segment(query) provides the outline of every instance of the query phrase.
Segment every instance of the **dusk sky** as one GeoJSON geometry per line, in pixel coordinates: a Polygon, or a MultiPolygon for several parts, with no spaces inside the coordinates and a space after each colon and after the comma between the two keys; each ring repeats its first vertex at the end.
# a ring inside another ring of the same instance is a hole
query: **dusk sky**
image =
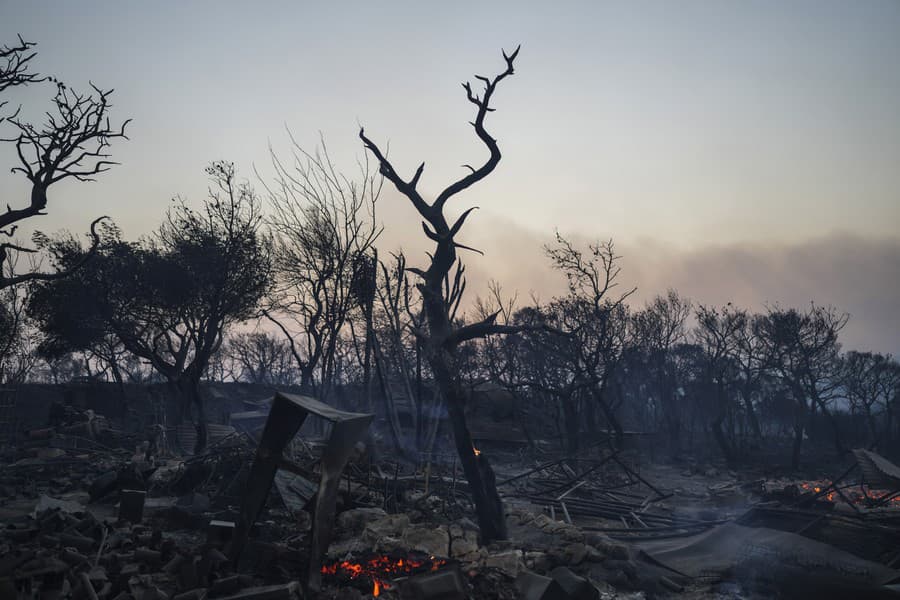
{"type": "MultiPolygon", "coordinates": [[[[111,151],[121,164],[92,184],[65,183],[51,189],[48,216],[32,220],[42,231],[85,231],[93,217],[108,214],[133,238],[156,227],[176,193],[199,202],[205,192],[204,164],[227,158],[248,178],[271,176],[267,144],[284,153],[290,147],[286,126],[307,149],[314,149],[321,130],[339,167],[351,174],[364,152],[356,134],[361,123],[372,140],[389,145],[393,164],[408,178],[423,159],[427,163],[420,189],[433,195],[486,154],[467,123],[474,113],[459,84],[477,74],[493,75],[504,67],[500,51],[522,45],[515,76],[500,84],[486,128],[499,140],[504,159],[488,180],[453,200],[455,212],[479,205],[460,240],[485,251],[487,256],[467,255],[473,295],[483,291],[488,275],[525,298],[532,291],[546,298],[560,290],[560,279],[549,270],[540,250],[556,229],[579,240],[613,237],[623,256],[623,281],[640,286],[638,303],[672,286],[698,302],[762,307],[765,302],[804,306],[812,300],[848,311],[853,315],[844,335],[845,346],[900,353],[900,7],[899,1],[515,2],[16,2],[0,0],[0,44],[13,42],[17,33],[39,45],[35,68],[83,90],[89,82],[115,89],[113,119],[133,118],[128,141],[116,140],[111,151]]],[[[384,251],[403,245],[414,264],[426,244],[414,213],[396,194],[385,194],[379,216],[385,225],[384,251]]],[[[0,146],[0,192],[7,205],[26,203],[28,189],[22,176],[7,174],[16,161],[12,144],[0,146]]],[[[36,121],[49,106],[51,84],[14,91],[9,99],[36,121]]]]}

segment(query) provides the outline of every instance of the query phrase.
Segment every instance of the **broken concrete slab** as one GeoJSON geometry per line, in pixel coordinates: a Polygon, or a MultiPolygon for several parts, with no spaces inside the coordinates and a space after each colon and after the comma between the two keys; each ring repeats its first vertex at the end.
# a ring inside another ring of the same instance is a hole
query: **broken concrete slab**
{"type": "Polygon", "coordinates": [[[515,549],[493,554],[489,554],[484,561],[484,566],[497,569],[512,578],[517,577],[520,572],[524,569],[523,558],[523,554],[521,550],[515,549]]]}
{"type": "Polygon", "coordinates": [[[450,557],[458,559],[467,560],[467,557],[471,556],[478,551],[478,532],[470,529],[465,529],[457,524],[451,524],[448,530],[450,538],[450,557]]]}
{"type": "Polygon", "coordinates": [[[403,544],[407,550],[419,551],[432,556],[439,556],[443,557],[449,555],[449,546],[450,538],[446,527],[427,524],[413,524],[404,529],[401,537],[403,544]]]}
{"type": "Polygon", "coordinates": [[[373,536],[374,538],[385,537],[399,537],[406,528],[410,526],[410,518],[406,513],[395,514],[387,515],[366,525],[364,530],[364,534],[373,536]]]}
{"type": "Polygon", "coordinates": [[[356,535],[361,534],[368,524],[384,518],[388,515],[384,509],[376,507],[365,507],[361,508],[356,508],[342,512],[337,517],[337,525],[343,534],[348,534],[356,535]]]}

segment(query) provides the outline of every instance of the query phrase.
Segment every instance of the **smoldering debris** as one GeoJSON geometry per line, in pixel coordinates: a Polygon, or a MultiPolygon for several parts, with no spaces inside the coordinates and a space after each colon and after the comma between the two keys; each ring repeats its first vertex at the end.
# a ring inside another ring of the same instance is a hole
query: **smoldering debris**
{"type": "Polygon", "coordinates": [[[266,416],[215,440],[202,455],[183,454],[156,428],[139,434],[118,432],[100,415],[78,415],[75,410],[52,426],[29,431],[5,450],[0,479],[4,528],[0,532],[0,597],[141,600],[385,598],[405,600],[487,598],[520,599],[768,597],[814,591],[818,597],[893,597],[900,572],[900,509],[888,497],[895,467],[878,455],[857,452],[858,468],[826,481],[770,479],[708,467],[681,473],[641,463],[640,454],[601,443],[569,456],[478,441],[493,456],[510,539],[481,544],[468,485],[452,454],[389,455],[365,444],[368,416],[336,411],[307,398],[276,396],[266,416]],[[323,427],[321,435],[295,435],[306,413],[320,413],[333,423],[356,423],[352,435],[338,427],[323,427]],[[102,424],[78,435],[72,434],[72,422],[102,424]],[[334,512],[317,509],[324,499],[334,512]]]}

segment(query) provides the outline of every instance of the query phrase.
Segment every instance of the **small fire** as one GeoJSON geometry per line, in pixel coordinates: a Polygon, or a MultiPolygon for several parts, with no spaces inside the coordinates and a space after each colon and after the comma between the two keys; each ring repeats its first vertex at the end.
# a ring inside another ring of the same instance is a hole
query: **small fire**
{"type": "MultiPolygon", "coordinates": [[[[842,488],[843,496],[850,500],[853,504],[860,505],[867,505],[872,499],[876,499],[889,492],[882,490],[876,490],[866,487],[864,492],[858,487],[856,488],[842,488]]],[[[819,494],[824,490],[829,487],[830,484],[818,482],[802,482],[797,485],[804,491],[819,494]]],[[[821,497],[831,502],[845,502],[844,498],[833,489],[831,489],[821,497]]],[[[900,497],[896,497],[887,502],[887,506],[892,507],[900,507],[900,497]]]]}
{"type": "Polygon", "coordinates": [[[395,560],[387,556],[378,556],[359,563],[344,561],[320,567],[323,575],[337,575],[342,574],[351,579],[369,578],[372,582],[372,595],[378,597],[383,590],[390,589],[390,585],[386,580],[393,575],[406,575],[426,571],[434,571],[446,564],[446,560],[432,557],[422,560],[399,558],[395,560]]]}
{"type": "Polygon", "coordinates": [[[479,456],[481,453],[482,452],[473,446],[473,451],[475,455],[475,456],[479,456]]]}

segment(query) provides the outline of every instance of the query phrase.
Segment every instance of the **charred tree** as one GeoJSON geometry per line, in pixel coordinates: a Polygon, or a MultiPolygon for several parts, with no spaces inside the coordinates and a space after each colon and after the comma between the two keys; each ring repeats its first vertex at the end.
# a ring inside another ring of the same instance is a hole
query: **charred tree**
{"type": "Polygon", "coordinates": [[[739,384],[739,364],[735,358],[737,351],[735,340],[737,332],[745,328],[748,317],[745,311],[735,310],[728,304],[722,311],[712,307],[701,305],[694,311],[698,325],[694,332],[694,336],[703,354],[702,378],[712,392],[712,417],[709,424],[712,434],[726,461],[730,467],[734,467],[738,459],[736,446],[727,436],[723,426],[726,418],[736,410],[732,403],[733,391],[739,384]]]}
{"type": "Polygon", "coordinates": [[[850,317],[830,307],[824,307],[811,304],[809,310],[802,312],[795,309],[771,308],[765,316],[755,322],[756,332],[765,347],[768,367],[777,375],[792,397],[794,404],[794,442],[791,461],[793,469],[799,469],[804,434],[808,429],[816,412],[821,412],[832,428],[835,449],[840,456],[846,451],[838,425],[829,407],[833,402],[840,387],[840,373],[838,336],[850,317]]]}
{"type": "MultiPolygon", "coordinates": [[[[258,199],[249,184],[236,182],[234,167],[229,163],[215,162],[206,170],[212,181],[210,195],[201,209],[192,209],[182,202],[173,208],[155,235],[138,243],[124,242],[113,225],[104,226],[105,242],[95,258],[68,278],[45,282],[37,288],[28,310],[55,346],[72,350],[92,350],[114,335],[129,352],[150,364],[166,381],[181,400],[185,416],[194,410],[198,452],[205,450],[207,438],[206,406],[199,385],[213,356],[219,351],[228,327],[256,316],[258,303],[268,289],[271,270],[269,239],[262,234],[258,199]]],[[[81,259],[86,251],[76,240],[63,238],[50,245],[54,260],[62,270],[81,259]]]]}
{"type": "Polygon", "coordinates": [[[889,355],[871,352],[849,351],[840,359],[842,386],[852,412],[863,415],[868,431],[869,447],[884,453],[890,452],[890,446],[893,416],[892,409],[900,393],[900,364],[889,355]]]}
{"type": "Polygon", "coordinates": [[[297,375],[288,343],[273,333],[262,332],[236,334],[229,337],[223,346],[225,357],[230,367],[230,373],[234,380],[266,385],[288,385],[294,383],[297,375]]]}
{"type": "MultiPolygon", "coordinates": [[[[30,64],[35,56],[34,44],[19,37],[16,45],[0,47],[0,94],[11,88],[49,81],[55,84],[57,89],[44,123],[37,126],[20,116],[21,108],[8,116],[0,115],[0,124],[7,120],[16,131],[15,135],[0,140],[14,145],[19,162],[10,172],[24,175],[32,188],[27,203],[18,207],[8,204],[5,212],[0,213],[0,234],[11,239],[24,220],[46,214],[49,188],[66,178],[89,183],[116,164],[108,152],[111,141],[117,138],[126,138],[125,129],[130,120],[113,127],[109,118],[111,90],[104,90],[91,84],[92,93],[78,93],[54,78],[41,76],[30,71],[30,64]]],[[[57,272],[32,271],[16,273],[14,267],[17,253],[37,253],[36,249],[11,241],[0,243],[0,289],[35,281],[45,281],[65,277],[81,266],[96,252],[99,239],[94,230],[98,219],[91,224],[92,247],[80,260],[57,272]]],[[[8,102],[0,100],[0,111],[8,102]]]]}
{"type": "Polygon", "coordinates": [[[339,172],[333,163],[324,140],[313,153],[306,151],[292,138],[292,162],[284,162],[273,150],[271,159],[275,174],[273,182],[266,185],[270,215],[267,221],[275,239],[275,284],[265,314],[284,334],[300,373],[301,387],[307,393],[327,397],[333,381],[339,346],[359,302],[354,276],[360,259],[371,251],[381,231],[375,220],[375,209],[384,180],[372,171],[367,161],[360,165],[359,178],[353,179],[339,172]]]}
{"type": "Polygon", "coordinates": [[[691,312],[691,302],[672,289],[664,296],[657,296],[641,311],[635,314],[633,321],[634,342],[647,377],[648,390],[659,413],[673,453],[680,453],[684,429],[684,406],[680,399],[678,369],[675,350],[686,341],[686,322],[691,312]]]}
{"type": "MultiPolygon", "coordinates": [[[[556,317],[554,325],[568,338],[562,346],[563,354],[571,369],[573,382],[585,391],[599,409],[612,432],[614,443],[620,447],[624,437],[624,430],[606,394],[609,380],[618,366],[626,341],[626,328],[629,317],[626,301],[637,289],[633,288],[621,293],[613,294],[618,285],[617,279],[621,271],[612,241],[589,244],[586,252],[574,246],[557,232],[555,246],[545,246],[545,252],[555,268],[566,275],[569,293],[565,298],[555,300],[549,312],[556,317]]],[[[577,441],[569,451],[577,451],[577,441]]],[[[579,426],[582,418],[577,415],[579,426]]]]}
{"type": "Polygon", "coordinates": [[[498,165],[502,155],[497,142],[485,128],[485,118],[493,109],[490,104],[498,84],[514,73],[514,62],[519,52],[518,48],[510,54],[502,53],[507,67],[494,78],[475,76],[484,86],[481,95],[476,94],[469,82],[463,84],[468,99],[476,108],[476,115],[472,124],[478,137],[489,150],[489,158],[478,168],[468,167],[469,173],[445,188],[432,203],[428,203],[417,189],[425,164],[421,163],[410,180],[403,179],[379,147],[360,130],[359,135],[365,146],[379,161],[380,171],[414,206],[422,218],[424,232],[435,245],[429,266],[425,269],[409,269],[422,279],[417,286],[422,296],[427,331],[420,331],[425,356],[448,409],[457,451],[472,493],[483,543],[506,538],[505,517],[494,479],[494,473],[484,453],[476,454],[465,416],[466,391],[460,379],[459,346],[465,342],[493,334],[508,333],[519,329],[496,323],[496,313],[478,322],[460,326],[453,322],[451,314],[454,299],[446,290],[452,269],[457,263],[457,249],[466,249],[455,239],[474,208],[470,208],[452,223],[447,220],[444,207],[449,199],[487,177],[498,165]]]}

